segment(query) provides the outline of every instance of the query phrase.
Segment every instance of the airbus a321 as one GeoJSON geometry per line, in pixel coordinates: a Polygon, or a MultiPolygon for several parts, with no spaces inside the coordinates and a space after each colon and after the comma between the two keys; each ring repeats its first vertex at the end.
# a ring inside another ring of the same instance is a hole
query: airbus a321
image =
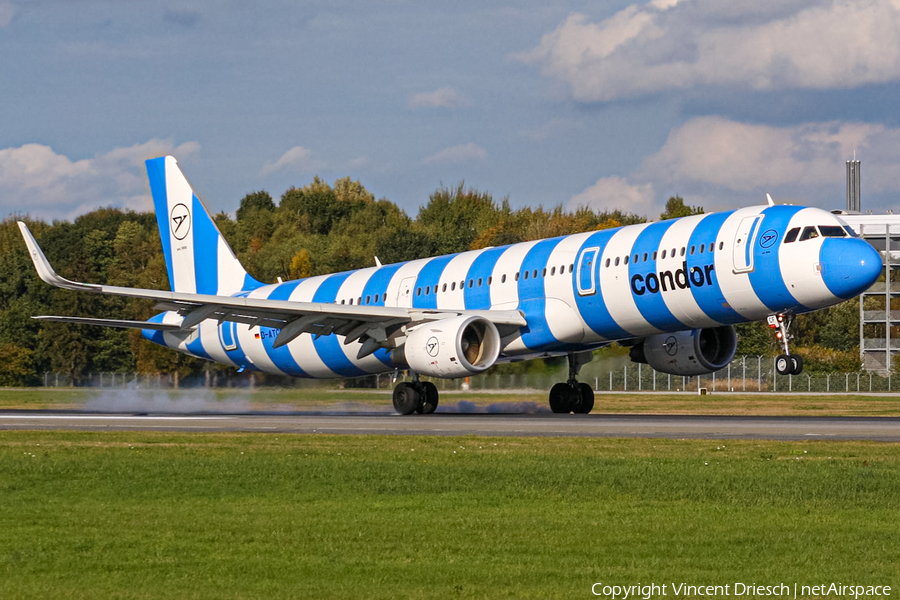
{"type": "Polygon", "coordinates": [[[779,374],[800,373],[802,360],[788,351],[788,329],[796,314],[828,307],[860,294],[877,280],[882,269],[881,255],[835,215],[817,208],[769,204],[477,250],[266,285],[248,275],[171,156],[148,160],[146,164],[172,291],[127,288],[70,281],[56,274],[24,223],[18,223],[38,273],[45,282],[65,289],[155,300],[160,312],[146,322],[73,316],[38,316],[45,320],[140,329],[146,339],[180,352],[245,369],[310,378],[352,377],[409,370],[412,377],[393,388],[393,406],[399,414],[434,413],[439,401],[437,386],[418,377],[458,378],[476,375],[501,362],[562,355],[568,356],[568,380],[552,386],[548,400],[554,413],[590,413],[595,400],[591,387],[576,380],[580,367],[590,361],[594,349],[616,342],[630,346],[630,357],[668,374],[695,376],[723,369],[734,357],[738,339],[733,324],[768,319],[779,331],[784,353],[775,360],[779,374]]]}

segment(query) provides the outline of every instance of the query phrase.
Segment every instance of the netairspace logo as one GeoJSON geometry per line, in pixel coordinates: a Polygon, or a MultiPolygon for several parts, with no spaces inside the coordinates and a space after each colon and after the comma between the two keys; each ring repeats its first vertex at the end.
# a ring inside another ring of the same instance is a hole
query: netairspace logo
{"type": "Polygon", "coordinates": [[[737,583],[721,585],[696,585],[685,583],[614,585],[597,582],[591,588],[593,595],[605,597],[614,600],[650,600],[654,598],[667,596],[680,597],[695,597],[699,596],[718,597],[749,597],[772,596],[787,598],[794,598],[814,596],[823,597],[851,597],[855,599],[863,597],[891,597],[892,586],[878,585],[851,585],[840,583],[825,583],[814,585],[780,583],[772,585],[737,583]]]}

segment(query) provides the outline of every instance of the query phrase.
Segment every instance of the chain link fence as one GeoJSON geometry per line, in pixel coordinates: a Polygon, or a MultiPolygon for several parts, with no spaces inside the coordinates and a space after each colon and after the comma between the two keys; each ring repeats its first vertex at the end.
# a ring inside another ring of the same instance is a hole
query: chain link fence
{"type": "MultiPolygon", "coordinates": [[[[871,372],[821,373],[803,373],[799,375],[778,375],[774,367],[774,357],[752,356],[739,356],[727,367],[712,374],[695,377],[677,376],[658,372],[646,365],[633,363],[625,357],[595,361],[584,366],[579,375],[579,380],[590,384],[596,391],[719,392],[816,392],[821,393],[900,392],[900,382],[871,372]]],[[[162,373],[153,374],[94,372],[74,383],[65,374],[49,372],[43,373],[42,382],[44,387],[72,387],[162,389],[207,387],[214,388],[254,388],[258,386],[285,388],[356,388],[391,389],[395,383],[393,373],[343,380],[316,380],[220,371],[180,380],[174,374],[162,373]]],[[[543,371],[514,374],[492,373],[455,380],[432,379],[440,390],[515,390],[522,389],[547,390],[554,384],[567,379],[567,366],[563,365],[543,371]]]]}

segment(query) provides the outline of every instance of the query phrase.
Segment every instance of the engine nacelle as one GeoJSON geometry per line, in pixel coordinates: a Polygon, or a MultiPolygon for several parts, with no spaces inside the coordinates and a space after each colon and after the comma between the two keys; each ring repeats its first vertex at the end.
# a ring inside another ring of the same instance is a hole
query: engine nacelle
{"type": "Polygon", "coordinates": [[[425,323],[408,333],[405,343],[395,351],[394,362],[406,363],[415,373],[432,377],[449,378],[465,377],[482,372],[492,366],[498,358],[501,347],[500,335],[495,325],[484,317],[460,315],[456,317],[425,323]]]}
{"type": "Polygon", "coordinates": [[[649,336],[631,349],[630,355],[633,361],[648,364],[657,371],[676,375],[693,376],[711,373],[727,366],[732,360],[735,354],[737,345],[737,335],[732,325],[661,334],[649,336]]]}

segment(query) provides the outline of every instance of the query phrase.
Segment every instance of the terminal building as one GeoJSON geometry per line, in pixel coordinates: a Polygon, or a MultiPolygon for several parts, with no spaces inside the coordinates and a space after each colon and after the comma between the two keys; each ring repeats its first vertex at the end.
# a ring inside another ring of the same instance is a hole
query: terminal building
{"type": "Polygon", "coordinates": [[[861,207],[860,160],[847,161],[847,211],[835,211],[862,237],[876,248],[882,255],[884,266],[884,277],[860,296],[859,340],[860,358],[864,369],[885,376],[890,372],[894,358],[900,351],[900,215],[863,213],[861,207]]]}

